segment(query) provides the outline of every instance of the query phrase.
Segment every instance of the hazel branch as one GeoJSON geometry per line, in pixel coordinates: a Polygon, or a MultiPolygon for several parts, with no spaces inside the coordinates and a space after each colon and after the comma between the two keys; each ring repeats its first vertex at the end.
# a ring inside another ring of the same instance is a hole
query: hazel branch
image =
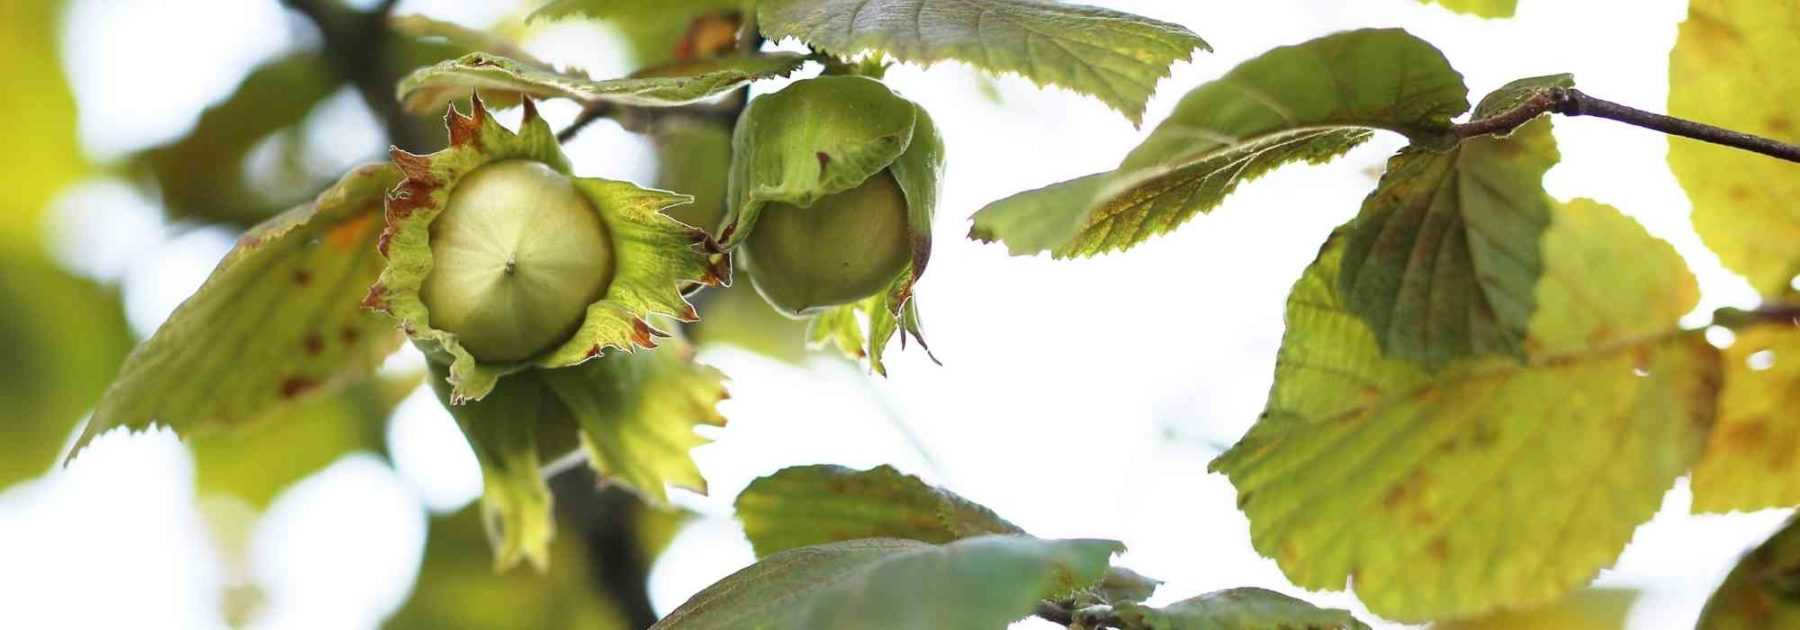
{"type": "Polygon", "coordinates": [[[1526,100],[1508,111],[1453,126],[1452,131],[1460,139],[1484,134],[1507,133],[1543,113],[1555,113],[1567,116],[1588,116],[1608,119],[1664,133],[1744,150],[1800,164],[1800,146],[1764,137],[1638,109],[1591,96],[1574,88],[1552,88],[1526,100]]]}

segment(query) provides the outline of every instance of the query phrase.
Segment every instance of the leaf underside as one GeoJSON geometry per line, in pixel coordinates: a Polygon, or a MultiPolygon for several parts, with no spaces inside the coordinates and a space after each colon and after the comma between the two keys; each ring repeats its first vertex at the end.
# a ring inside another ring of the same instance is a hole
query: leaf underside
{"type": "Polygon", "coordinates": [[[631,77],[597,80],[575,73],[558,72],[487,53],[475,53],[417,70],[398,85],[398,96],[408,110],[418,113],[440,112],[449,103],[474,91],[515,94],[536,98],[564,98],[587,104],[608,103],[640,107],[671,107],[693,103],[728,92],[755,80],[784,76],[799,68],[805,60],[801,54],[780,52],[764,54],[730,56],[682,62],[651,68],[631,77]]]}
{"type": "Polygon", "coordinates": [[[932,543],[943,543],[980,534],[1024,534],[1022,530],[982,506],[885,465],[864,471],[829,465],[790,467],[752,482],[737,498],[734,509],[759,557],[798,547],[859,538],[902,538],[932,543]]]}

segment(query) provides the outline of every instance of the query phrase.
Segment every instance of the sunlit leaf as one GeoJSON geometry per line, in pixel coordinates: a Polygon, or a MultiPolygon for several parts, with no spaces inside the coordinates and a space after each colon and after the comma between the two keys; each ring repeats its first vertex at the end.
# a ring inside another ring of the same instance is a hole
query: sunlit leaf
{"type": "MultiPolygon", "coordinates": [[[[1784,70],[1800,57],[1800,3],[1757,0],[1695,0],[1689,4],[1688,18],[1681,26],[1669,63],[1669,114],[1792,143],[1800,143],[1800,116],[1793,104],[1800,101],[1800,74],[1784,70]]],[[[1692,220],[1701,237],[1727,267],[1746,276],[1758,291],[1769,296],[1787,290],[1800,269],[1800,165],[1719,145],[1670,136],[1669,162],[1693,203],[1692,220]]]]}
{"type": "Polygon", "coordinates": [[[869,2],[862,0],[761,0],[757,6],[758,27],[771,39],[794,37],[818,50],[848,58],[872,50],[902,61],[923,64],[957,60],[990,72],[1018,74],[1041,85],[1054,85],[1092,96],[1140,124],[1145,105],[1159,80],[1168,76],[1171,64],[1188,59],[1196,50],[1211,50],[1206,42],[1182,26],[1108,9],[1033,0],[892,0],[869,2]]]}
{"type": "Polygon", "coordinates": [[[1587,589],[1579,591],[1547,605],[1525,609],[1504,611],[1468,620],[1433,624],[1432,630],[1621,630],[1627,627],[1628,616],[1640,593],[1632,590],[1616,589],[1587,589]]]}
{"type": "Polygon", "coordinates": [[[1453,11],[1488,18],[1503,18],[1512,17],[1515,13],[1518,0],[1420,0],[1420,2],[1435,3],[1453,11]]]}
{"type": "Polygon", "coordinates": [[[1579,587],[1616,558],[1638,524],[1652,516],[1671,483],[1697,458],[1711,424],[1719,380],[1716,351],[1695,333],[1680,330],[1677,322],[1698,300],[1697,285],[1674,250],[1610,207],[1578,200],[1555,210],[1543,243],[1544,273],[1536,288],[1538,309],[1531,322],[1525,362],[1501,357],[1461,362],[1435,374],[1410,361],[1385,357],[1369,327],[1346,307],[1336,279],[1347,247],[1340,231],[1291,292],[1272,393],[1262,418],[1240,442],[1211,465],[1234,483],[1258,552],[1274,559],[1297,587],[1341,590],[1349,582],[1374,614],[1402,621],[1467,617],[1505,608],[1547,603],[1579,587]]]}
{"type": "MultiPolygon", "coordinates": [[[[1339,284],[1347,307],[1366,321],[1388,356],[1417,361],[1433,370],[1472,354],[1523,357],[1526,332],[1536,305],[1534,291],[1543,266],[1539,240],[1550,219],[1552,201],[1542,186],[1542,175],[1560,159],[1548,119],[1540,117],[1505,137],[1477,136],[1446,152],[1410,147],[1389,160],[1386,173],[1348,229],[1339,284]]],[[[1506,111],[1538,78],[1496,92],[1475,109],[1476,119],[1506,111]]],[[[1565,86],[1571,83],[1565,74],[1548,82],[1565,86]]]]}
{"type": "Polygon", "coordinates": [[[759,557],[798,547],[862,538],[902,538],[934,543],[943,543],[982,534],[1024,534],[1022,530],[984,507],[885,465],[862,471],[832,465],[794,466],[754,481],[735,500],[736,513],[759,557]]]}
{"type": "Polygon", "coordinates": [[[410,112],[440,111],[453,99],[466,96],[473,91],[521,94],[537,98],[564,98],[590,104],[603,102],[645,107],[668,107],[694,103],[726,92],[755,80],[783,76],[799,68],[805,57],[795,53],[774,53],[732,56],[684,62],[650,68],[626,78],[594,80],[580,74],[557,72],[529,66],[497,55],[479,52],[415,71],[399,84],[397,94],[410,112]]]}
{"type": "Polygon", "coordinates": [[[779,628],[809,628],[905,630],[998,628],[1029,615],[1042,598],[1054,597],[1099,581],[1111,555],[1124,549],[1118,542],[1102,540],[1051,540],[999,535],[967,539],[940,546],[911,540],[874,538],[797,548],[777,553],[706,588],[652,627],[667,630],[779,628]]]}
{"type": "Polygon", "coordinates": [[[1717,422],[1703,458],[1694,466],[1692,484],[1695,512],[1747,511],[1800,504],[1800,431],[1800,328],[1788,323],[1765,323],[1738,330],[1735,342],[1723,352],[1723,390],[1720,397],[1717,422]]]}
{"type": "Polygon", "coordinates": [[[1755,630],[1795,627],[1800,624],[1800,522],[1790,519],[1789,523],[1762,544],[1744,556],[1706,603],[1696,627],[1700,630],[1755,630]]]}
{"type": "Polygon", "coordinates": [[[478,514],[473,507],[453,515],[434,518],[430,525],[418,579],[406,604],[382,625],[389,630],[484,630],[502,627],[515,630],[626,630],[630,627],[625,616],[594,580],[593,572],[584,562],[589,556],[587,546],[578,535],[558,538],[548,553],[559,560],[543,572],[515,571],[502,574],[494,571],[478,514]]]}
{"type": "Polygon", "coordinates": [[[495,572],[504,572],[527,560],[541,573],[550,563],[550,544],[555,535],[555,520],[552,511],[553,499],[542,475],[538,445],[539,433],[551,425],[568,422],[568,411],[558,403],[536,370],[500,380],[485,398],[453,404],[452,386],[447,382],[448,367],[433,362],[431,383],[441,402],[449,409],[477,458],[483,478],[481,515],[492,551],[491,566],[495,572]]]}
{"type": "Polygon", "coordinates": [[[396,170],[385,164],[357,168],[315,201],[278,216],[245,234],[195,294],[177,308],[157,332],[130,354],[115,381],[101,399],[76,449],[113,427],[140,429],[160,423],[188,435],[239,427],[307,397],[332,390],[368,374],[398,343],[390,323],[361,309],[361,298],[382,267],[374,246],[382,227],[379,215],[386,189],[400,179],[396,170]]]}
{"type": "Polygon", "coordinates": [[[69,274],[48,261],[24,251],[0,249],[0,348],[4,348],[0,362],[0,487],[49,471],[81,418],[115,373],[133,341],[117,292],[69,274]]]}
{"type": "Polygon", "coordinates": [[[1446,145],[1451,118],[1467,110],[1467,89],[1437,48],[1402,31],[1390,29],[1344,32],[1272,50],[1187,94],[1163,123],[1114,170],[1024,193],[989,204],[973,217],[972,239],[1004,241],[1015,256],[1049,250],[1057,258],[1088,256],[1130,248],[1218,206],[1238,185],[1287,163],[1327,161],[1364,142],[1375,128],[1395,131],[1429,146],[1446,145]]]}
{"type": "Polygon", "coordinates": [[[727,43],[720,40],[740,26],[742,10],[748,3],[743,0],[685,0],[673,3],[659,0],[554,0],[529,15],[529,21],[583,17],[605,21],[616,28],[629,44],[638,68],[711,56],[727,43]]]}
{"type": "Polygon", "coordinates": [[[76,133],[77,117],[74,97],[62,72],[58,42],[63,1],[42,0],[30,2],[7,2],[0,6],[0,40],[7,44],[0,48],[0,76],[6,77],[6,90],[0,90],[0,112],[5,112],[8,120],[7,150],[12,157],[7,168],[0,168],[0,250],[19,252],[39,251],[43,232],[41,218],[54,195],[86,170],[76,133]]]}
{"type": "Polygon", "coordinates": [[[1367,626],[1343,610],[1318,608],[1304,601],[1265,589],[1246,587],[1215,592],[1180,601],[1164,607],[1127,603],[1116,606],[1115,611],[1127,630],[1255,630],[1278,629],[1335,630],[1367,630],[1367,626]]]}

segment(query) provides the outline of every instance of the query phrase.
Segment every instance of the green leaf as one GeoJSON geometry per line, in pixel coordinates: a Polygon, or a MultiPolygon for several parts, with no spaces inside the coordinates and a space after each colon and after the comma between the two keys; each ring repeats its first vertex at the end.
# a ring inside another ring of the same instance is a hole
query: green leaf
{"type": "MultiPolygon", "coordinates": [[[[1800,26],[1800,7],[1792,3],[1755,0],[1694,0],[1681,27],[1670,61],[1668,114],[1792,143],[1800,143],[1800,117],[1793,104],[1800,101],[1800,74],[1780,70],[1800,57],[1800,39],[1793,35],[1800,26]]],[[[1769,297],[1787,290],[1800,270],[1800,213],[1795,200],[1800,198],[1800,165],[1727,147],[1670,136],[1669,163],[1693,202],[1692,221],[1703,242],[1732,270],[1744,275],[1759,292],[1769,297]]]]}
{"type": "Polygon", "coordinates": [[[1800,621],[1800,552],[1800,521],[1791,520],[1783,528],[1758,547],[1743,557],[1718,589],[1709,599],[1702,612],[1697,626],[1698,630],[1754,630],[1795,627],[1800,621]]]}
{"type": "Polygon", "coordinates": [[[1209,593],[1159,608],[1127,602],[1114,608],[1126,630],[1257,630],[1287,628],[1314,630],[1367,630],[1367,626],[1343,610],[1318,608],[1304,601],[1261,588],[1244,587],[1209,593]]]}
{"type": "Polygon", "coordinates": [[[1374,614],[1401,621],[1468,617],[1507,607],[1543,604],[1579,587],[1616,558],[1637,525],[1655,513],[1667,488],[1697,458],[1711,425],[1719,378],[1716,352],[1696,333],[1679,330],[1678,319],[1698,301],[1696,283],[1675,251],[1611,208],[1579,199],[1555,210],[1543,243],[1544,268],[1523,361],[1499,357],[1462,362],[1433,374],[1414,362],[1385,356],[1365,323],[1347,308],[1337,280],[1347,248],[1343,231],[1334,236],[1291,292],[1272,393],[1263,416],[1240,442],[1210,465],[1233,481],[1258,553],[1274,558],[1295,585],[1308,589],[1342,589],[1353,574],[1356,593],[1374,614]]]}
{"type": "Polygon", "coordinates": [[[612,355],[567,368],[541,371],[541,378],[582,432],[582,441],[591,463],[605,481],[622,483],[654,503],[667,503],[665,486],[674,485],[705,494],[706,483],[688,451],[710,441],[693,431],[700,425],[723,427],[726,421],[716,410],[717,403],[727,398],[722,372],[695,361],[693,347],[679,341],[656,348],[612,355]]]}
{"type": "Polygon", "coordinates": [[[736,28],[742,20],[741,12],[748,3],[743,0],[685,0],[673,3],[656,0],[555,0],[535,11],[526,19],[530,22],[580,17],[607,21],[629,42],[635,63],[641,68],[705,55],[703,50],[695,50],[688,40],[695,35],[695,28],[736,28]]]}
{"type": "Polygon", "coordinates": [[[62,2],[49,0],[36,2],[10,2],[0,7],[0,40],[7,43],[0,51],[0,76],[5,76],[8,88],[0,92],[0,111],[7,112],[9,131],[6,150],[18,157],[8,161],[14,166],[0,170],[0,215],[0,251],[40,252],[44,233],[42,218],[51,198],[87,170],[77,134],[76,101],[59,64],[59,37],[63,32],[60,16],[65,13],[62,2]]]}
{"type": "Polygon", "coordinates": [[[0,488],[50,470],[95,397],[105,388],[133,343],[118,292],[69,274],[31,252],[0,248],[0,348],[6,348],[0,364],[0,488]]]}
{"type": "Polygon", "coordinates": [[[1512,630],[1517,629],[1548,630],[1622,630],[1627,627],[1628,616],[1640,593],[1631,589],[1596,589],[1578,591],[1551,604],[1539,607],[1504,611],[1468,620],[1434,624],[1431,630],[1512,630]]]}
{"type": "Polygon", "coordinates": [[[548,425],[568,423],[568,410],[559,404],[536,370],[501,380],[483,399],[456,403],[447,365],[431,362],[432,385],[441,402],[449,409],[477,457],[483,478],[482,519],[493,554],[492,567],[495,572],[505,572],[525,560],[541,573],[549,564],[551,542],[555,533],[552,497],[542,475],[537,443],[539,434],[548,425]]]}
{"type": "Polygon", "coordinates": [[[565,98],[588,104],[605,103],[643,107],[668,107],[684,105],[719,95],[756,80],[784,76],[799,68],[805,60],[801,54],[777,53],[732,56],[684,62],[647,69],[630,77],[597,81],[580,74],[562,73],[531,66],[494,54],[476,53],[417,70],[399,83],[397,94],[408,110],[421,113],[440,111],[451,101],[475,90],[522,94],[533,98],[565,98]]]}
{"type": "Polygon", "coordinates": [[[860,538],[903,538],[932,543],[944,543],[982,534],[1024,534],[1021,529],[982,506],[885,465],[864,471],[831,465],[793,466],[754,481],[736,498],[735,511],[759,557],[799,547],[860,538]]]}
{"type": "Polygon", "coordinates": [[[382,229],[378,216],[386,190],[400,179],[398,171],[387,165],[366,165],[353,170],[316,200],[267,221],[244,235],[195,294],[179,306],[156,333],[132,352],[100,402],[76,447],[77,452],[97,435],[119,426],[140,430],[159,423],[185,435],[238,428],[306,397],[335,390],[368,374],[398,345],[391,324],[360,309],[359,299],[382,267],[374,245],[382,229]]]}
{"type": "MultiPolygon", "coordinates": [[[[1386,355],[1419,362],[1433,371],[1463,357],[1489,354],[1523,358],[1526,332],[1536,306],[1534,292],[1543,265],[1539,241],[1550,219],[1552,201],[1542,186],[1542,175],[1560,159],[1547,116],[1526,124],[1507,137],[1480,136],[1467,139],[1449,152],[1409,147],[1389,160],[1387,171],[1349,227],[1339,282],[1347,307],[1367,322],[1386,355]]],[[[1474,114],[1477,119],[1505,111],[1537,89],[1541,79],[1529,79],[1506,87],[1483,101],[1474,114]]],[[[1573,84],[1566,74],[1550,81],[1565,88],[1573,84]]]]}
{"type": "Polygon", "coordinates": [[[363,380],[333,395],[315,397],[275,412],[268,418],[242,430],[195,437],[188,442],[194,458],[196,484],[201,492],[229,494],[261,511],[277,494],[297,481],[320,470],[348,454],[360,451],[381,452],[389,415],[404,398],[422,384],[423,372],[399,376],[363,380]]]}
{"type": "Polygon", "coordinates": [[[561,560],[543,572],[495,573],[483,535],[483,524],[473,507],[453,515],[434,518],[430,524],[418,580],[403,607],[382,624],[388,630],[484,630],[501,627],[517,630],[626,630],[630,626],[624,614],[596,580],[592,570],[584,561],[590,552],[579,536],[560,537],[548,553],[561,560]]]}
{"type": "Polygon", "coordinates": [[[728,125],[700,117],[668,116],[658,120],[649,136],[655,148],[658,168],[653,187],[694,196],[692,203],[668,209],[664,213],[688,225],[714,233],[718,232],[726,215],[728,184],[732,159],[732,130],[728,125]]]}
{"type": "Polygon", "coordinates": [[[1124,550],[1119,542],[1103,540],[1044,540],[1021,536],[982,536],[940,546],[911,540],[874,538],[798,548],[777,553],[706,588],[652,627],[667,630],[777,628],[831,628],[841,630],[996,629],[1031,614],[1038,602],[1098,582],[1112,554],[1124,550]]]}
{"type": "Polygon", "coordinates": [[[960,61],[992,73],[1016,73],[1040,85],[1055,85],[1097,98],[1139,125],[1147,101],[1174,62],[1186,60],[1197,50],[1211,50],[1207,43],[1182,26],[1108,9],[1031,0],[761,0],[758,4],[758,24],[765,36],[775,40],[793,36],[813,48],[846,58],[865,52],[880,52],[901,61],[928,65],[943,61],[960,61]]]}
{"type": "Polygon", "coordinates": [[[1692,482],[1694,512],[1748,511],[1800,504],[1800,416],[1800,330],[1790,323],[1765,323],[1739,329],[1734,343],[1723,352],[1723,384],[1716,423],[1704,454],[1694,468],[1692,482]]]}
{"type": "Polygon", "coordinates": [[[1240,184],[1290,162],[1327,162],[1365,141],[1373,129],[1391,130],[1428,146],[1448,146],[1450,119],[1468,109],[1466,88],[1439,50],[1399,29],[1348,31],[1269,51],[1188,93],[1169,117],[1113,171],[1088,176],[993,202],[975,214],[971,238],[987,241],[1003,240],[1015,256],[1048,250],[1059,259],[1127,249],[1218,206],[1240,184]]]}
{"type": "Polygon", "coordinates": [[[1486,18],[1506,18],[1513,17],[1518,0],[1418,0],[1423,3],[1435,3],[1453,11],[1486,18]]]}

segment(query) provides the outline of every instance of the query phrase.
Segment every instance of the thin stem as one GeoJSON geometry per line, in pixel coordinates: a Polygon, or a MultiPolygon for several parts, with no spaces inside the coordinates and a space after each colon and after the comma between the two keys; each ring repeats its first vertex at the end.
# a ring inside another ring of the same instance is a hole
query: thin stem
{"type": "Polygon", "coordinates": [[[1458,137],[1465,138],[1477,135],[1509,132],[1541,114],[1551,112],[1569,116],[1587,116],[1603,118],[1665,133],[1749,151],[1800,164],[1800,146],[1702,123],[1646,111],[1591,96],[1574,88],[1551,88],[1527,99],[1508,111],[1454,126],[1453,130],[1458,137]]]}
{"type": "Polygon", "coordinates": [[[557,134],[558,142],[567,143],[582,131],[588,125],[611,114],[615,109],[611,103],[601,101],[587,106],[578,114],[576,118],[557,134]]]}

